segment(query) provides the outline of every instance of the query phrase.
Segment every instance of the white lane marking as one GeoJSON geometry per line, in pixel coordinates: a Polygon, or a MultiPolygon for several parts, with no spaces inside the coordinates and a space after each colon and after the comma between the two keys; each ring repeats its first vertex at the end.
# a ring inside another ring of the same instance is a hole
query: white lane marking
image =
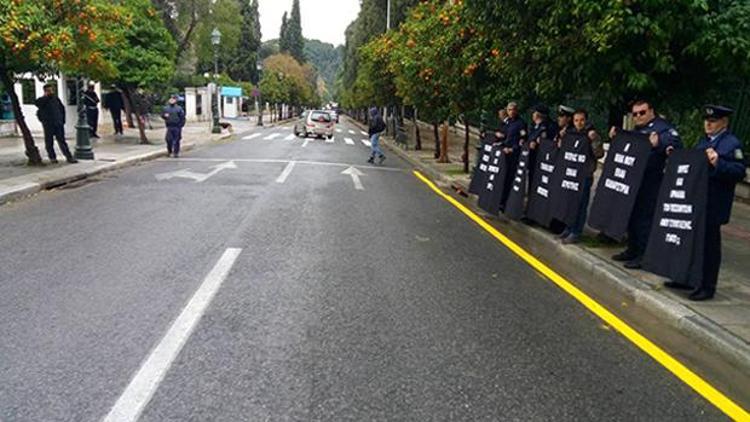
{"type": "Polygon", "coordinates": [[[173,178],[186,178],[194,180],[197,183],[201,183],[207,180],[211,177],[226,169],[236,169],[237,167],[234,161],[228,161],[210,168],[214,169],[207,174],[194,172],[189,169],[183,169],[172,172],[154,175],[158,181],[169,180],[173,178]]]}
{"type": "Polygon", "coordinates": [[[242,138],[244,140],[251,140],[258,137],[262,135],[261,133],[256,133],[249,135],[242,138]]]}
{"type": "MultiPolygon", "coordinates": [[[[160,162],[223,162],[227,159],[211,158],[179,158],[177,159],[160,159],[154,160],[160,162]]],[[[241,163],[279,164],[287,164],[292,160],[278,159],[233,159],[234,162],[241,163]]],[[[353,164],[344,163],[313,161],[295,160],[296,164],[342,167],[349,167],[353,164]]],[[[371,166],[357,165],[357,169],[367,169],[397,172],[404,172],[405,170],[397,168],[389,167],[371,166]]]]}
{"type": "Polygon", "coordinates": [[[224,253],[185,307],[161,340],[151,352],[111,410],[103,420],[105,422],[132,422],[137,421],[141,413],[152,397],[174,360],[178,355],[233,266],[242,249],[238,248],[229,248],[224,253]]]}
{"type": "Polygon", "coordinates": [[[371,141],[367,139],[362,139],[361,141],[364,145],[368,147],[368,148],[371,147],[371,141]]]}
{"type": "Polygon", "coordinates": [[[349,134],[353,134],[351,135],[355,134],[355,131],[350,129],[348,130],[349,134]]]}
{"type": "Polygon", "coordinates": [[[307,137],[303,143],[302,147],[306,147],[311,140],[308,138],[307,137]]]}
{"type": "Polygon", "coordinates": [[[295,137],[295,135],[293,134],[288,135],[285,139],[284,137],[284,140],[289,141],[294,139],[295,137]]]}
{"type": "Polygon", "coordinates": [[[282,135],[279,133],[273,133],[268,136],[262,139],[267,140],[272,140],[282,135]]]}
{"type": "Polygon", "coordinates": [[[327,138],[325,142],[328,143],[335,143],[335,138],[333,137],[329,138],[327,138]]]}
{"type": "Polygon", "coordinates": [[[286,180],[291,173],[296,163],[295,161],[290,161],[284,169],[280,176],[277,178],[276,182],[281,184],[285,183],[286,180]]]}
{"type": "Polygon", "coordinates": [[[353,166],[350,167],[341,172],[341,174],[350,175],[356,190],[365,190],[361,182],[360,177],[366,175],[353,166]]]}
{"type": "Polygon", "coordinates": [[[335,129],[337,133],[342,133],[342,129],[338,128],[336,129],[335,129]]]}
{"type": "Polygon", "coordinates": [[[361,134],[365,136],[368,136],[368,133],[364,131],[360,131],[361,134]]]}
{"type": "Polygon", "coordinates": [[[355,145],[355,143],[352,138],[345,138],[345,143],[348,145],[355,145]]]}

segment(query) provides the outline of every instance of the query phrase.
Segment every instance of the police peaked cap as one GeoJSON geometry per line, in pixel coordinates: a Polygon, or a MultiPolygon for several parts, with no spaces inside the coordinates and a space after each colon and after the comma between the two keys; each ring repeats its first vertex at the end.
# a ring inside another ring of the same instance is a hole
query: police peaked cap
{"type": "Polygon", "coordinates": [[[558,108],[558,114],[563,115],[569,116],[573,116],[575,112],[575,109],[571,107],[564,105],[560,105],[558,108]]]}
{"type": "Polygon", "coordinates": [[[550,110],[549,109],[546,105],[542,104],[536,104],[532,109],[532,111],[539,113],[543,115],[549,115],[550,110]]]}
{"type": "Polygon", "coordinates": [[[704,108],[704,117],[708,119],[709,118],[715,118],[717,119],[730,116],[734,111],[733,109],[724,106],[718,105],[705,105],[704,108]]]}

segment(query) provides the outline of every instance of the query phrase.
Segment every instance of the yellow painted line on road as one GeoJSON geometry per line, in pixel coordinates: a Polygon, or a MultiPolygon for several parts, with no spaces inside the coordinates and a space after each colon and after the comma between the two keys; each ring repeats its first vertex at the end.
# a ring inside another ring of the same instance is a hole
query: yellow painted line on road
{"type": "Polygon", "coordinates": [[[441,190],[431,181],[415,169],[414,175],[440,196],[472,220],[536,270],[545,276],[559,287],[578,301],[590,311],[619,332],[630,341],[702,396],[731,418],[738,421],[750,421],[750,413],[737,404],[702,378],[618,317],[570,282],[496,229],[482,218],[455,199],[441,190]]]}

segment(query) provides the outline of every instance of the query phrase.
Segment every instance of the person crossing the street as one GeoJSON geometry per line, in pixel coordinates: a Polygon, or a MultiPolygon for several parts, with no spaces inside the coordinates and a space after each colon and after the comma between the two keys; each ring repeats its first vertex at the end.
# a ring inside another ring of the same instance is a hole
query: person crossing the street
{"type": "Polygon", "coordinates": [[[380,165],[384,162],[386,158],[380,146],[380,134],[385,131],[386,125],[381,115],[376,107],[372,107],[369,111],[370,115],[368,133],[371,145],[371,154],[367,162],[373,164],[377,155],[380,165]]]}

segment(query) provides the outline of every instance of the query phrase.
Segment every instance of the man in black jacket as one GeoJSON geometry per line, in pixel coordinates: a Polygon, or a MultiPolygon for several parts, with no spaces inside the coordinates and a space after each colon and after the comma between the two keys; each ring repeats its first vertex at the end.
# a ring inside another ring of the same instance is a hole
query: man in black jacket
{"type": "Polygon", "coordinates": [[[88,88],[83,95],[84,106],[85,106],[88,124],[90,128],[90,136],[94,138],[99,138],[97,133],[99,112],[98,107],[100,100],[95,90],[95,82],[89,82],[88,88]]]}
{"type": "Polygon", "coordinates": [[[65,121],[65,106],[55,94],[52,83],[44,86],[44,96],[36,99],[35,104],[38,108],[37,115],[44,128],[45,142],[46,149],[50,162],[57,163],[56,154],[54,148],[54,138],[56,138],[61,151],[69,163],[76,163],[77,161],[71,153],[65,139],[65,133],[64,129],[65,121]]]}

